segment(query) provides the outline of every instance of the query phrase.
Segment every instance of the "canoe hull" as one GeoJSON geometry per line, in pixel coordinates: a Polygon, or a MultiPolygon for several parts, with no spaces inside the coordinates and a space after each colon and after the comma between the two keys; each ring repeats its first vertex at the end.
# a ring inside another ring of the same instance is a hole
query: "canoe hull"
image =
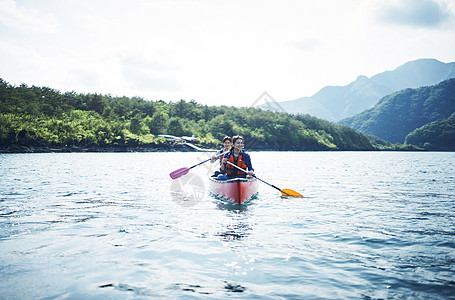
{"type": "Polygon", "coordinates": [[[223,199],[235,204],[242,204],[246,202],[252,198],[256,194],[258,190],[258,184],[256,178],[252,177],[253,178],[239,178],[227,180],[219,181],[213,178],[210,178],[210,191],[214,194],[223,199]]]}

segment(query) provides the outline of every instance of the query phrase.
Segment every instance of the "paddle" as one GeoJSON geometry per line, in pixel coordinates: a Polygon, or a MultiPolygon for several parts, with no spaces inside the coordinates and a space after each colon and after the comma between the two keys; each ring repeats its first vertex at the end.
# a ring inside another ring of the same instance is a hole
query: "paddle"
{"type": "MultiPolygon", "coordinates": [[[[255,178],[268,185],[280,191],[283,196],[296,197],[302,197],[304,196],[299,193],[290,189],[281,189],[259,178],[255,175],[253,175],[255,178]]],[[[228,161],[226,162],[229,163],[229,164],[246,173],[248,173],[247,171],[228,161]]]]}
{"type": "MultiPolygon", "coordinates": [[[[183,167],[178,169],[174,171],[169,174],[172,179],[176,179],[188,173],[190,169],[191,169],[195,167],[211,160],[213,158],[210,158],[197,164],[193,166],[189,167],[183,167]]],[[[224,154],[226,154],[230,151],[226,151],[228,152],[221,153],[216,156],[217,157],[218,157],[224,154]]]]}

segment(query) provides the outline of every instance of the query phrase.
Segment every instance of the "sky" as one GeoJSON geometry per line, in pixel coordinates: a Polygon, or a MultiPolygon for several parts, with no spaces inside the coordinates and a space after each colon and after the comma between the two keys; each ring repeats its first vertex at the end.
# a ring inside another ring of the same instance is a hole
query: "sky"
{"type": "Polygon", "coordinates": [[[64,92],[97,93],[165,101],[194,100],[200,104],[244,106],[258,105],[265,93],[277,101],[286,101],[313,95],[325,86],[343,86],[353,81],[360,75],[371,76],[397,67],[409,61],[424,58],[434,58],[444,62],[455,62],[455,0],[231,0],[19,0],[0,0],[0,78],[13,85],[44,86],[64,92]]]}

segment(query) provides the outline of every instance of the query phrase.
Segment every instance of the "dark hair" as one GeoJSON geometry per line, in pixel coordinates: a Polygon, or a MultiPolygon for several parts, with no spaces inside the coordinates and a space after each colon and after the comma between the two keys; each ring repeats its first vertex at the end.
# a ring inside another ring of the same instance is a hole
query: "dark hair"
{"type": "Polygon", "coordinates": [[[232,144],[232,138],[228,136],[225,136],[222,141],[223,144],[226,140],[229,140],[232,144]]]}
{"type": "Polygon", "coordinates": [[[244,141],[243,137],[238,135],[237,136],[233,136],[232,138],[232,142],[233,144],[231,148],[231,152],[235,147],[235,144],[234,146],[235,142],[239,139],[242,139],[244,141]]]}
{"type": "Polygon", "coordinates": [[[243,137],[238,135],[237,136],[233,136],[232,141],[234,143],[237,141],[235,140],[242,139],[244,141],[243,137]]]}

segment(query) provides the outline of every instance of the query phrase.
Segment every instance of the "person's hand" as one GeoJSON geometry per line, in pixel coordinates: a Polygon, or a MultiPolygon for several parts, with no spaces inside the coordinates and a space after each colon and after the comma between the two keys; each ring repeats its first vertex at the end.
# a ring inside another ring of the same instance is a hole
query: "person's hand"
{"type": "Polygon", "coordinates": [[[254,172],[251,170],[249,171],[248,172],[248,176],[250,177],[254,176],[254,172]]]}
{"type": "Polygon", "coordinates": [[[223,158],[222,161],[223,164],[226,164],[227,162],[227,158],[223,158]]]}

